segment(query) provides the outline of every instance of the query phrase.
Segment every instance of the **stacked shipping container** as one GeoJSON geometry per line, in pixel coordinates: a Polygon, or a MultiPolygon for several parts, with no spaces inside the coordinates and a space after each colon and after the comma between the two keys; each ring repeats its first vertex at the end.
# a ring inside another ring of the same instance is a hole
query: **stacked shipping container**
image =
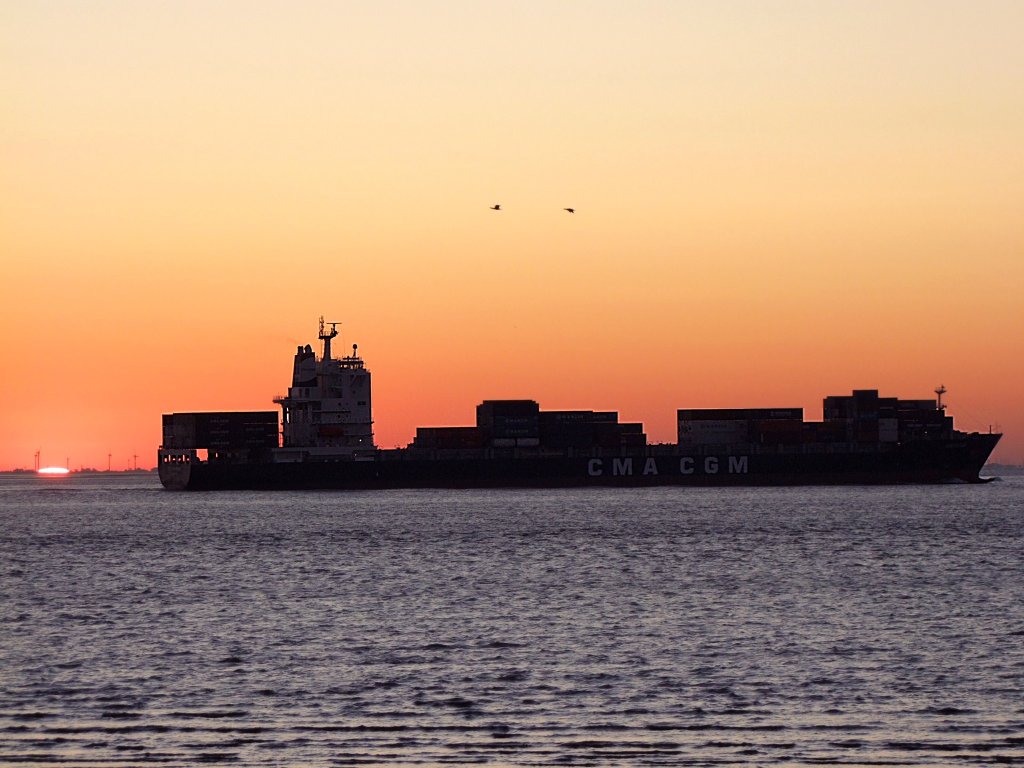
{"type": "Polygon", "coordinates": [[[205,448],[209,449],[243,447],[273,448],[278,446],[278,414],[273,411],[263,412],[202,412],[165,414],[162,419],[163,435],[163,446],[169,448],[205,448]]]}
{"type": "Polygon", "coordinates": [[[870,443],[877,442],[906,442],[914,440],[948,438],[953,432],[953,421],[938,405],[935,400],[904,400],[878,397],[878,390],[854,390],[851,396],[827,396],[823,402],[824,422],[837,425],[841,432],[841,439],[850,442],[870,443]]]}
{"type": "Polygon", "coordinates": [[[755,443],[768,444],[783,444],[800,442],[803,438],[803,408],[742,408],[738,409],[681,409],[677,411],[677,438],[679,445],[684,447],[733,446],[755,443]]]}
{"type": "Polygon", "coordinates": [[[420,427],[410,450],[433,450],[483,448],[539,448],[556,450],[602,448],[642,447],[646,445],[646,436],[640,423],[619,423],[616,412],[574,411],[541,411],[538,404],[531,400],[488,400],[477,406],[477,425],[473,427],[420,427]]]}

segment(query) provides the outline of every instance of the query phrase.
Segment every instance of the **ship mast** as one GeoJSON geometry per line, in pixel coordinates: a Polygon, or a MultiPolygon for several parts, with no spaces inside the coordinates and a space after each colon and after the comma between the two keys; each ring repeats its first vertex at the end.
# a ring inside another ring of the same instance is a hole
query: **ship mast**
{"type": "Polygon", "coordinates": [[[331,359],[331,339],[335,338],[338,334],[335,326],[340,323],[329,321],[326,323],[322,315],[319,320],[319,338],[323,343],[323,354],[322,359],[327,360],[331,359]],[[329,333],[325,333],[325,324],[330,324],[331,328],[329,333]]]}
{"type": "Polygon", "coordinates": [[[937,395],[937,409],[941,411],[945,409],[945,407],[942,402],[942,397],[948,390],[943,386],[945,385],[941,385],[934,390],[937,395]]]}

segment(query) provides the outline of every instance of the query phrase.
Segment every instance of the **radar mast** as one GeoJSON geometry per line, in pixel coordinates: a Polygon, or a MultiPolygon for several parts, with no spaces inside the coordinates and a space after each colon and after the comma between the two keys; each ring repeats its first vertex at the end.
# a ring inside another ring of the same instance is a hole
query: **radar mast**
{"type": "Polygon", "coordinates": [[[937,409],[941,411],[946,408],[942,402],[942,397],[947,391],[944,385],[941,385],[934,390],[937,396],[937,409]]]}
{"type": "Polygon", "coordinates": [[[324,316],[319,317],[319,338],[323,343],[323,354],[322,358],[324,361],[331,359],[331,340],[339,334],[336,327],[339,323],[329,321],[325,323],[324,316]],[[325,325],[331,325],[330,332],[325,332],[325,325]]]}

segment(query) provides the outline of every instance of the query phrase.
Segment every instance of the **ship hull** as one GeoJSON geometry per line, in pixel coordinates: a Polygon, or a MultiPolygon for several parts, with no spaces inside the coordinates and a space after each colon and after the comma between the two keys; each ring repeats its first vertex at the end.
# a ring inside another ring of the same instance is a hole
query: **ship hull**
{"type": "Polygon", "coordinates": [[[689,486],[775,486],[981,482],[980,471],[998,441],[1000,435],[964,434],[956,439],[886,446],[819,446],[812,450],[807,446],[768,451],[759,445],[713,453],[688,453],[676,448],[660,450],[656,447],[601,455],[483,455],[471,457],[419,457],[404,451],[380,451],[373,459],[359,460],[283,462],[263,461],[229,462],[167,461],[161,455],[160,476],[165,487],[177,490],[291,490],[313,489],[370,490],[413,488],[536,488],[689,486]]]}

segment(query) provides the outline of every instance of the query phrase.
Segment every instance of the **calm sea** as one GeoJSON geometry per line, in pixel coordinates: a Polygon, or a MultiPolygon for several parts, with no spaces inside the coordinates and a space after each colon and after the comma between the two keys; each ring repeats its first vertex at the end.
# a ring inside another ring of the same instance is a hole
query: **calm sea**
{"type": "Polygon", "coordinates": [[[153,477],[0,478],[0,764],[93,766],[229,764],[291,766],[399,764],[584,765],[937,765],[1024,764],[1024,477],[978,486],[865,488],[239,493],[165,493],[153,477]]]}

